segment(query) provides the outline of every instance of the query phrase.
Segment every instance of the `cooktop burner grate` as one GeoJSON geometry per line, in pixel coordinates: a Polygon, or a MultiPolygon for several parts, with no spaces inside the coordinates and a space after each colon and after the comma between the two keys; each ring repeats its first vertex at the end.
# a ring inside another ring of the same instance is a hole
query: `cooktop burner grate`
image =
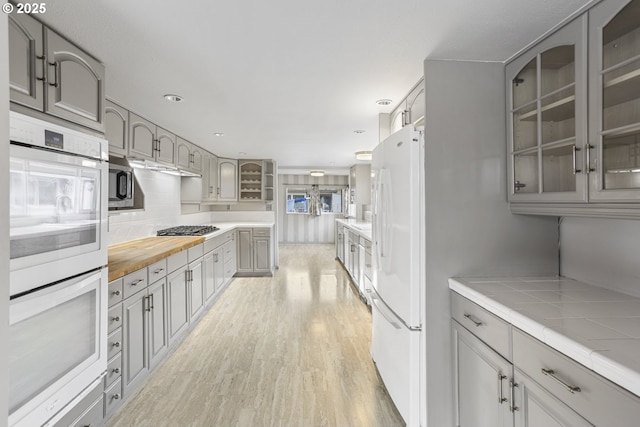
{"type": "Polygon", "coordinates": [[[165,229],[157,231],[157,236],[200,236],[208,234],[219,230],[219,228],[214,226],[208,225],[202,225],[200,226],[178,226],[165,229]]]}

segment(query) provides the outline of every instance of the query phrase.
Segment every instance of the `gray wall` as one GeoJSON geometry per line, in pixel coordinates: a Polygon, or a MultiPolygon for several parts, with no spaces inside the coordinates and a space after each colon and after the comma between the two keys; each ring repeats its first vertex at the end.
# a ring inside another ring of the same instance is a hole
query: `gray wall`
{"type": "Polygon", "coordinates": [[[640,248],[640,221],[636,220],[588,218],[567,218],[562,219],[560,232],[561,240],[561,274],[574,279],[615,290],[635,296],[640,298],[640,264],[639,260],[640,248]]]}
{"type": "MultiPolygon", "coordinates": [[[[8,224],[9,220],[8,203],[8,174],[6,173],[9,169],[9,150],[8,137],[9,133],[8,118],[9,95],[8,58],[8,17],[3,13],[0,17],[0,139],[4,143],[0,144],[0,169],[6,172],[0,175],[0,196],[3,201],[0,205],[0,236],[9,236],[8,224]]],[[[0,283],[4,284],[0,288],[0,336],[0,342],[4,343],[8,342],[8,312],[9,290],[7,285],[9,281],[9,243],[7,237],[0,239],[0,283]]],[[[2,345],[0,352],[0,427],[7,426],[8,406],[8,373],[7,366],[8,362],[7,345],[2,345]]]]}
{"type": "Polygon", "coordinates": [[[312,184],[329,185],[348,185],[348,176],[344,175],[326,175],[323,177],[312,177],[309,175],[299,175],[283,174],[278,176],[278,192],[279,196],[278,219],[278,241],[281,243],[333,243],[335,239],[335,218],[342,218],[342,215],[330,214],[323,214],[318,217],[313,217],[309,215],[297,214],[286,214],[286,187],[297,184],[309,186],[312,184]]]}
{"type": "Polygon", "coordinates": [[[537,275],[558,273],[557,218],[511,215],[506,200],[506,158],[504,65],[499,63],[426,60],[424,64],[426,92],[425,154],[426,158],[426,321],[423,334],[426,344],[426,378],[427,426],[433,427],[454,425],[451,326],[448,278],[454,276],[537,275]]]}

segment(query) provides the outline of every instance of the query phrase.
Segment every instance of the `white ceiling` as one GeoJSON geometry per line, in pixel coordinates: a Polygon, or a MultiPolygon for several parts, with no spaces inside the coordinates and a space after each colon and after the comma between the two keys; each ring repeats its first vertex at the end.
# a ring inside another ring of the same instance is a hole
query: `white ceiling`
{"type": "Polygon", "coordinates": [[[424,58],[504,61],[590,0],[191,0],[187,1],[147,0],[48,0],[42,20],[102,61],[107,69],[106,88],[107,96],[177,134],[221,156],[240,158],[274,158],[281,167],[340,168],[356,163],[354,151],[373,148],[378,140],[378,112],[389,112],[395,105],[380,108],[374,101],[384,98],[400,101],[421,77],[424,58]],[[165,93],[181,94],[185,101],[173,105],[162,98],[165,93]],[[224,137],[214,137],[213,132],[224,132],[224,137]],[[367,131],[361,134],[352,132],[358,128],[367,131]]]}

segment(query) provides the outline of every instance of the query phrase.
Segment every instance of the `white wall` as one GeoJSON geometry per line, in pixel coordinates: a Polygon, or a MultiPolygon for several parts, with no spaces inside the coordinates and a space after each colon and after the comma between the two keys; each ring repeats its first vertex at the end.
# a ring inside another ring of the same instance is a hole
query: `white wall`
{"type": "Polygon", "coordinates": [[[619,291],[640,298],[640,221],[636,220],[588,218],[571,218],[567,217],[562,219],[560,232],[561,240],[561,275],[591,284],[619,291]]]}
{"type": "Polygon", "coordinates": [[[283,174],[278,176],[279,188],[278,192],[279,196],[278,221],[278,238],[280,243],[333,243],[335,239],[335,218],[342,218],[342,215],[332,214],[323,214],[319,216],[313,216],[301,214],[286,214],[286,189],[288,185],[293,185],[297,184],[309,186],[313,184],[344,186],[348,185],[348,176],[338,175],[326,175],[323,177],[312,177],[309,175],[301,175],[283,174]]]}
{"type": "MultiPolygon", "coordinates": [[[[0,236],[9,236],[9,220],[8,203],[9,191],[8,187],[9,155],[9,125],[8,121],[9,115],[9,88],[8,65],[8,20],[7,15],[1,13],[0,18],[0,142],[0,170],[6,171],[0,177],[0,196],[4,202],[0,204],[0,236]]],[[[0,337],[0,342],[8,343],[8,324],[9,280],[9,238],[1,238],[0,243],[0,283],[4,284],[0,289],[0,337]]],[[[5,427],[7,423],[8,411],[8,362],[7,345],[2,345],[0,352],[0,427],[5,427]]]]}
{"type": "Polygon", "coordinates": [[[115,214],[109,217],[109,224],[108,241],[109,245],[144,237],[153,236],[157,230],[175,225],[197,225],[211,223],[211,212],[205,212],[186,215],[180,215],[180,177],[141,169],[135,169],[136,177],[145,194],[145,211],[115,214]]]}
{"type": "Polygon", "coordinates": [[[534,274],[558,274],[557,218],[513,215],[509,212],[506,196],[506,158],[504,65],[497,63],[425,60],[426,112],[425,137],[426,191],[426,321],[422,333],[426,341],[426,409],[427,427],[454,426],[450,293],[447,278],[454,276],[500,276],[534,274]]]}

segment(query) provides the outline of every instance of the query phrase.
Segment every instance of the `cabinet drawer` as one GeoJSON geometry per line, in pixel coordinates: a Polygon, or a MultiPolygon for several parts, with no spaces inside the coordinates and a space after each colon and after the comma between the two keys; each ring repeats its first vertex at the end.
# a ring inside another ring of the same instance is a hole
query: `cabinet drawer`
{"type": "Polygon", "coordinates": [[[108,336],[107,345],[107,358],[110,359],[114,357],[117,353],[121,351],[122,345],[122,328],[118,328],[117,330],[113,332],[108,336]]]}
{"type": "Polygon", "coordinates": [[[253,231],[253,236],[270,236],[270,229],[268,228],[254,228],[253,231]]]}
{"type": "Polygon", "coordinates": [[[108,288],[108,305],[111,306],[123,300],[123,279],[121,278],[113,281],[109,283],[108,288]]]}
{"type": "Polygon", "coordinates": [[[636,426],[640,417],[640,399],[587,368],[519,330],[514,327],[513,332],[513,362],[515,366],[590,422],[599,426],[614,425],[621,426],[636,426]],[[575,387],[580,388],[571,392],[568,387],[575,387]],[[547,371],[546,375],[543,370],[547,371]]]}
{"type": "Polygon", "coordinates": [[[212,238],[204,242],[204,252],[205,254],[210,252],[216,248],[222,245],[224,242],[223,236],[219,236],[212,238]]]}
{"type": "Polygon", "coordinates": [[[109,309],[108,314],[108,333],[110,333],[122,326],[122,304],[119,304],[109,309]]]}
{"type": "Polygon", "coordinates": [[[109,360],[106,373],[105,380],[105,389],[109,386],[116,380],[121,377],[122,369],[122,354],[120,351],[113,359],[109,360]]]}
{"type": "Polygon", "coordinates": [[[451,292],[451,303],[452,317],[483,341],[508,360],[511,360],[510,343],[511,325],[478,305],[454,292],[451,292]]]}
{"type": "Polygon", "coordinates": [[[99,399],[95,400],[85,413],[70,426],[73,427],[79,427],[96,426],[101,425],[103,418],[103,400],[102,395],[99,399]]]}
{"type": "Polygon", "coordinates": [[[146,288],[148,284],[147,277],[147,268],[143,268],[127,275],[123,279],[123,290],[125,299],[146,288]]]}
{"type": "Polygon", "coordinates": [[[150,284],[154,283],[158,280],[166,276],[167,272],[167,260],[166,258],[148,266],[148,279],[149,277],[148,283],[150,284]]]}
{"type": "Polygon", "coordinates": [[[105,390],[104,395],[104,412],[106,417],[110,416],[113,412],[119,405],[122,401],[122,382],[120,377],[110,387],[105,390]]]}
{"type": "Polygon", "coordinates": [[[102,382],[99,382],[91,391],[55,424],[54,427],[67,427],[71,425],[83,425],[76,422],[80,419],[83,419],[83,415],[92,408],[95,401],[99,399],[100,405],[100,420],[102,417],[102,382]]]}
{"type": "Polygon", "coordinates": [[[204,255],[204,245],[200,244],[195,246],[188,249],[188,262],[192,262],[201,257],[204,255]]]}
{"type": "Polygon", "coordinates": [[[188,260],[187,251],[182,251],[174,254],[167,258],[167,272],[170,273],[178,269],[187,264],[188,260]]]}

